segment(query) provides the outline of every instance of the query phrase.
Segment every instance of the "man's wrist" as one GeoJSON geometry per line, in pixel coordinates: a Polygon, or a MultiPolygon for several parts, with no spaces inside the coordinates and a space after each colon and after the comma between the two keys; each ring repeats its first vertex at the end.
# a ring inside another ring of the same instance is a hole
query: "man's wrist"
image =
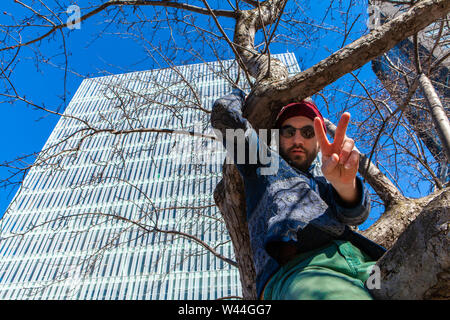
{"type": "Polygon", "coordinates": [[[356,178],[352,181],[354,182],[346,183],[331,183],[336,192],[339,197],[340,202],[347,207],[351,207],[355,206],[359,203],[360,197],[360,196],[357,184],[356,178]]]}

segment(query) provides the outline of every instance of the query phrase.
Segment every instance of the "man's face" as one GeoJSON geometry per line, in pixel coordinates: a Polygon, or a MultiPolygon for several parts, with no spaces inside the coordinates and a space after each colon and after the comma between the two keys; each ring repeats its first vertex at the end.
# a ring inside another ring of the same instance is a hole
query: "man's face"
{"type": "MultiPolygon", "coordinates": [[[[316,136],[309,138],[310,139],[303,137],[299,130],[296,130],[294,135],[288,138],[283,136],[280,131],[280,155],[293,166],[302,171],[307,171],[319,152],[319,145],[316,136]]],[[[302,128],[306,126],[310,126],[314,129],[314,122],[309,118],[302,116],[295,116],[297,117],[292,117],[286,120],[282,123],[281,128],[288,126],[296,128],[302,128]]]]}

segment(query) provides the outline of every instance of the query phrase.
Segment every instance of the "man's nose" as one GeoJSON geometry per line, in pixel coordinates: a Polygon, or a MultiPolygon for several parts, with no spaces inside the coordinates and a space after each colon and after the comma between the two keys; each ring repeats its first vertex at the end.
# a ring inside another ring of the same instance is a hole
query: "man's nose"
{"type": "Polygon", "coordinates": [[[295,134],[293,138],[293,140],[294,144],[302,144],[304,143],[304,139],[299,130],[296,130],[295,134]]]}

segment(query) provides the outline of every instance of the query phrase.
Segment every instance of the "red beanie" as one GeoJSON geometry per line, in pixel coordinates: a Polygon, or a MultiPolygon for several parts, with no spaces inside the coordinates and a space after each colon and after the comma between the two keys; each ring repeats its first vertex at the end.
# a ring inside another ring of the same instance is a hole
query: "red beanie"
{"type": "Polygon", "coordinates": [[[322,123],[325,133],[327,132],[323,117],[315,104],[311,101],[307,101],[303,100],[304,101],[292,103],[285,106],[281,109],[276,119],[275,128],[280,128],[282,123],[286,120],[292,117],[299,116],[304,116],[314,121],[315,116],[321,119],[322,123]]]}

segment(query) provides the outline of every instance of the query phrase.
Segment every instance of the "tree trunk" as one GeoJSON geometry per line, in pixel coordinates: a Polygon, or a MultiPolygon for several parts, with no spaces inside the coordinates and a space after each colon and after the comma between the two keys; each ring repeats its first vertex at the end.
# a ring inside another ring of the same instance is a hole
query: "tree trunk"
{"type": "Polygon", "coordinates": [[[437,131],[446,156],[447,162],[450,161],[450,123],[444,108],[430,80],[426,75],[422,73],[419,78],[420,85],[427,101],[432,116],[433,122],[437,131]]]}
{"type": "Polygon", "coordinates": [[[450,187],[424,198],[416,200],[409,200],[392,208],[384,214],[382,221],[373,227],[366,235],[374,235],[374,239],[381,235],[390,235],[385,239],[379,239],[384,245],[391,248],[377,263],[381,272],[380,288],[370,290],[374,297],[378,299],[450,299],[450,253],[449,249],[450,243],[448,235],[450,220],[450,187]]]}
{"type": "Polygon", "coordinates": [[[243,299],[256,299],[256,277],[247,223],[246,219],[245,200],[244,189],[241,177],[234,164],[224,164],[222,180],[217,185],[214,192],[214,198],[215,202],[218,206],[223,217],[233,245],[236,260],[238,265],[242,287],[243,299]]]}

